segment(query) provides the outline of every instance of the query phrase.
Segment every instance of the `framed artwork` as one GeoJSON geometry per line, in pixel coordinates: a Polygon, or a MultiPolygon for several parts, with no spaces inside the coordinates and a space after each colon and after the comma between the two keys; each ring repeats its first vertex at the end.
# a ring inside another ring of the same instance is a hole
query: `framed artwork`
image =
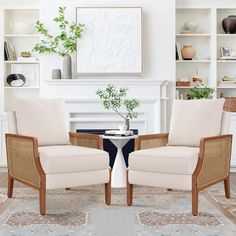
{"type": "Polygon", "coordinates": [[[231,48],[229,47],[221,47],[221,56],[224,57],[230,57],[231,55],[231,48]]]}
{"type": "Polygon", "coordinates": [[[77,74],[93,74],[97,75],[101,74],[141,74],[142,72],[142,7],[136,7],[78,7],[76,10],[76,21],[77,23],[85,24],[85,30],[81,38],[78,43],[77,56],[77,74]]]}

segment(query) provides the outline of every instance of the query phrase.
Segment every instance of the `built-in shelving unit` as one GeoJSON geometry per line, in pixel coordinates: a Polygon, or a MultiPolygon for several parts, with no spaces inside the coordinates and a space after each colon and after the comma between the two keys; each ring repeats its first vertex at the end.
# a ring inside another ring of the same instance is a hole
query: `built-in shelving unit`
{"type": "MultiPolygon", "coordinates": [[[[4,102],[0,108],[2,113],[13,109],[13,102],[14,98],[20,97],[29,98],[38,97],[39,95],[40,82],[39,73],[40,62],[39,62],[37,53],[32,52],[33,47],[39,41],[39,36],[36,31],[35,33],[34,26],[37,20],[39,20],[39,9],[31,8],[6,8],[2,9],[3,29],[1,41],[3,46],[5,41],[10,48],[12,55],[16,54],[13,59],[5,56],[1,59],[3,63],[0,63],[1,68],[2,72],[2,81],[0,85],[2,93],[1,100],[4,102]],[[26,80],[25,84],[21,87],[12,87],[7,83],[6,79],[9,74],[20,74],[24,75],[26,80]],[[30,51],[32,59],[30,58],[22,59],[24,60],[18,58],[21,57],[21,53],[21,52],[30,51]],[[32,31],[26,28],[32,27],[32,31]]],[[[2,47],[2,55],[4,51],[4,47],[2,47]]]]}
{"type": "MultiPolygon", "coordinates": [[[[223,29],[222,24],[222,20],[229,15],[236,15],[236,8],[231,7],[221,8],[210,6],[204,6],[200,4],[198,8],[197,3],[193,7],[187,6],[188,7],[177,5],[176,12],[176,42],[182,47],[185,45],[192,45],[196,50],[196,57],[200,60],[176,60],[176,80],[185,79],[191,80],[192,77],[198,69],[199,74],[203,76],[205,81],[205,85],[215,89],[215,97],[220,97],[222,92],[225,96],[236,96],[236,84],[227,84],[219,85],[219,81],[221,81],[224,76],[228,76],[231,80],[236,80],[236,69],[235,71],[236,60],[221,60],[221,47],[229,47],[236,52],[236,34],[226,34],[223,29]],[[198,22],[198,28],[196,33],[187,33],[182,31],[184,31],[183,27],[186,22],[198,22]]],[[[185,87],[175,87],[180,92],[177,94],[182,94],[183,98],[186,98],[186,95],[193,86],[185,87]]]]}

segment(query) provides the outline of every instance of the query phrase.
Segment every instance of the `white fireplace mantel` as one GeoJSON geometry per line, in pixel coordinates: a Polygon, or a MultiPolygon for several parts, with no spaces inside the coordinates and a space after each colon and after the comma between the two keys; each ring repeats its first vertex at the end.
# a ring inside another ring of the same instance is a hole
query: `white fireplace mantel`
{"type": "Polygon", "coordinates": [[[131,121],[131,128],[138,128],[140,134],[164,132],[166,131],[166,108],[168,99],[166,91],[169,81],[137,79],[112,79],[108,80],[102,79],[83,79],[61,80],[47,80],[45,81],[48,86],[50,97],[60,97],[65,99],[67,109],[70,115],[70,129],[73,131],[77,129],[91,129],[102,128],[100,129],[116,128],[123,122],[122,119],[113,112],[107,111],[103,108],[102,104],[96,93],[99,88],[104,89],[109,83],[119,87],[128,87],[128,96],[131,98],[137,98],[140,102],[140,106],[138,110],[139,117],[131,121]]]}

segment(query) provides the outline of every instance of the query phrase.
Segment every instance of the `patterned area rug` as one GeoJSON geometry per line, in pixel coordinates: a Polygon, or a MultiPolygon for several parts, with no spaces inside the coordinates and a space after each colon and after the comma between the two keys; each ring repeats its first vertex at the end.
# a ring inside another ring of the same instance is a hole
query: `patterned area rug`
{"type": "Polygon", "coordinates": [[[0,236],[24,236],[33,235],[44,236],[48,235],[57,236],[70,236],[85,235],[108,236],[159,235],[166,236],[172,235],[187,236],[191,235],[212,236],[230,236],[236,235],[236,195],[232,191],[232,199],[228,200],[224,198],[223,185],[219,185],[201,193],[200,194],[200,214],[196,217],[191,216],[191,192],[179,191],[168,192],[164,189],[156,188],[134,187],[134,204],[130,207],[126,207],[126,197],[124,189],[112,189],[112,205],[107,207],[104,203],[104,190],[102,186],[94,186],[90,187],[73,189],[68,191],[64,190],[57,190],[47,191],[47,215],[41,216],[38,209],[38,192],[32,189],[24,188],[15,188],[12,199],[6,198],[6,189],[0,189],[0,236]]]}

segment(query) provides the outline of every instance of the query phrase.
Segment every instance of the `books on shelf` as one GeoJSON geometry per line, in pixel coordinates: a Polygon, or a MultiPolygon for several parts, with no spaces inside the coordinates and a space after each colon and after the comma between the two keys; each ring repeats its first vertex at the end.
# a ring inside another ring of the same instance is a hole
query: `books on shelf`
{"type": "Polygon", "coordinates": [[[7,61],[16,61],[17,57],[16,59],[16,54],[13,46],[10,44],[6,42],[4,42],[4,60],[7,61]]]}
{"type": "Polygon", "coordinates": [[[125,131],[115,130],[106,130],[105,133],[106,136],[115,136],[122,137],[131,136],[133,135],[133,131],[129,130],[125,131]]]}
{"type": "Polygon", "coordinates": [[[180,43],[176,42],[176,60],[183,60],[182,56],[180,43]]]}

